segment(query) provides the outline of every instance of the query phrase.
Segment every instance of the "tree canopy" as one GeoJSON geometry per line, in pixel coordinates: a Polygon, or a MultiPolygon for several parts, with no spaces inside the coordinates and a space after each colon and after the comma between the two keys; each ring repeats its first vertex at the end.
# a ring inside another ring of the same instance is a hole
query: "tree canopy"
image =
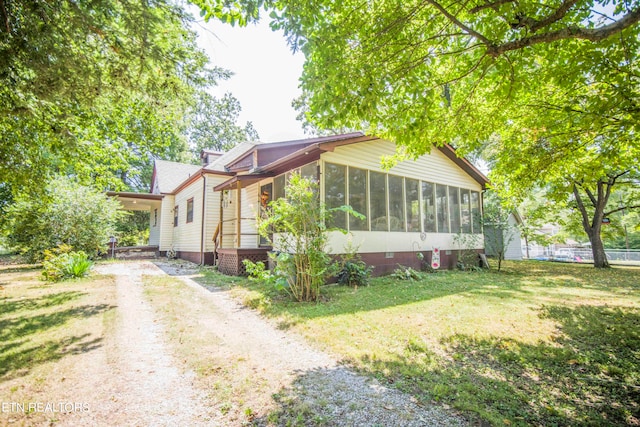
{"type": "Polygon", "coordinates": [[[197,95],[218,80],[230,77],[229,72],[208,65],[209,58],[196,46],[196,36],[189,26],[193,19],[175,2],[168,0],[101,0],[79,1],[60,0],[40,1],[0,0],[0,183],[13,191],[38,190],[43,178],[57,174],[71,175],[85,182],[93,182],[101,188],[119,189],[146,187],[152,159],[187,160],[187,116],[197,107],[197,95]]]}
{"type": "MultiPolygon", "coordinates": [[[[555,196],[573,200],[594,247],[601,247],[600,226],[613,185],[636,182],[640,157],[638,138],[640,111],[640,72],[638,63],[640,36],[640,3],[636,0],[554,0],[543,4],[528,0],[479,0],[443,2],[436,0],[378,1],[372,2],[315,0],[306,2],[257,0],[247,9],[247,0],[236,4],[245,7],[244,21],[254,18],[257,5],[272,10],[273,28],[283,29],[293,49],[301,49],[306,58],[301,84],[308,119],[320,128],[357,128],[393,140],[401,146],[401,155],[416,156],[443,142],[454,144],[462,155],[482,150],[491,155],[493,186],[507,199],[520,199],[538,185],[555,190],[555,196]]],[[[208,8],[211,15],[235,22],[227,8],[208,8]]]]}

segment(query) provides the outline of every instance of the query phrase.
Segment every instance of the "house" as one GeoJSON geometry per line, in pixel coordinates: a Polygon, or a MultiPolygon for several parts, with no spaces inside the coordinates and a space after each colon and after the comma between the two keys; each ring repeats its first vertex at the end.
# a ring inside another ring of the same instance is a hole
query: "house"
{"type": "MultiPolygon", "coordinates": [[[[486,177],[467,161],[457,156],[454,149],[448,145],[437,148],[415,160],[402,161],[387,171],[381,169],[381,156],[395,154],[395,143],[359,133],[273,143],[242,143],[227,152],[202,151],[202,165],[196,166],[156,160],[149,194],[116,193],[126,208],[150,209],[150,245],[156,245],[162,255],[172,250],[180,258],[203,264],[217,264],[222,273],[241,276],[245,271],[241,260],[266,261],[270,249],[257,233],[257,217],[261,206],[276,198],[284,197],[287,178],[293,171],[320,183],[320,196],[329,208],[347,204],[366,216],[366,221],[342,214],[333,217],[334,225],[348,230],[350,237],[338,232],[330,232],[329,249],[332,254],[341,254],[349,238],[358,247],[363,260],[374,267],[376,275],[390,272],[400,264],[417,268],[421,265],[416,255],[420,251],[429,262],[434,248],[440,249],[442,268],[455,267],[457,249],[453,239],[457,233],[482,234],[480,222],[483,189],[487,183],[486,177]]],[[[477,239],[476,250],[483,251],[482,239],[477,239]]]]}
{"type": "Polygon", "coordinates": [[[498,257],[501,251],[504,260],[522,260],[523,256],[522,251],[522,240],[520,226],[524,223],[518,211],[514,211],[509,213],[504,224],[498,224],[484,223],[485,246],[486,254],[489,256],[498,257]]]}

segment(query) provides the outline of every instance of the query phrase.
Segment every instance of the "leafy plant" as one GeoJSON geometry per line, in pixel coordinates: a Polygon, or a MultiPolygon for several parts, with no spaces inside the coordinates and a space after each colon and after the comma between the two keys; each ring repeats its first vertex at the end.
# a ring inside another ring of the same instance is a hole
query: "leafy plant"
{"type": "Polygon", "coordinates": [[[349,260],[342,263],[342,267],[340,271],[337,275],[338,284],[356,287],[361,286],[366,286],[369,284],[369,280],[373,267],[368,265],[361,260],[349,260]]]}
{"type": "Polygon", "coordinates": [[[113,228],[116,219],[121,215],[118,202],[92,187],[83,186],[66,177],[59,177],[50,181],[45,190],[45,196],[34,198],[26,194],[18,196],[15,202],[8,209],[3,228],[8,245],[25,255],[29,261],[38,261],[44,259],[46,250],[66,245],[76,251],[83,251],[91,257],[95,256],[105,249],[110,235],[114,235],[113,228]]]}
{"type": "Polygon", "coordinates": [[[410,267],[399,265],[398,264],[398,268],[395,269],[390,276],[393,278],[401,280],[420,280],[422,277],[420,273],[410,267]]]}
{"type": "Polygon", "coordinates": [[[456,246],[458,246],[458,256],[457,265],[458,269],[465,271],[475,271],[480,270],[479,263],[479,256],[475,248],[481,247],[480,240],[482,236],[478,234],[459,233],[454,236],[453,241],[456,246]]]}
{"type": "Polygon", "coordinates": [[[47,257],[43,263],[43,276],[44,280],[54,282],[64,280],[70,278],[79,278],[87,275],[94,264],[83,251],[71,252],[68,251],[69,246],[65,245],[58,248],[56,250],[48,251],[47,257]]]}
{"type": "Polygon", "coordinates": [[[361,286],[365,286],[369,284],[369,280],[373,267],[363,262],[359,254],[359,247],[353,245],[350,237],[345,247],[345,253],[341,256],[340,269],[336,276],[338,284],[356,287],[361,286]]]}
{"type": "Polygon", "coordinates": [[[274,200],[269,204],[269,208],[259,220],[258,232],[279,251],[274,274],[286,280],[287,286],[283,288],[297,301],[317,301],[320,295],[320,287],[335,270],[330,256],[326,253],[327,233],[326,225],[330,213],[320,201],[318,197],[319,190],[316,182],[302,177],[298,174],[292,174],[286,188],[287,197],[274,200]]]}

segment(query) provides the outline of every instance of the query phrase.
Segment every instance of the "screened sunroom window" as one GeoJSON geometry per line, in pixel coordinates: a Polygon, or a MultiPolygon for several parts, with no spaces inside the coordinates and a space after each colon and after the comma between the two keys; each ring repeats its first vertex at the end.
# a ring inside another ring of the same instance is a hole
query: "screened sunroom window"
{"type": "Polygon", "coordinates": [[[424,219],[424,232],[437,232],[436,223],[436,216],[435,194],[434,196],[435,188],[435,184],[428,182],[422,182],[422,192],[424,219]]]}
{"type": "Polygon", "coordinates": [[[436,186],[436,199],[437,221],[437,231],[440,233],[449,233],[448,210],[448,205],[447,186],[438,184],[436,186]]]}
{"type": "Polygon", "coordinates": [[[448,187],[449,195],[449,202],[450,224],[450,233],[459,233],[461,229],[460,208],[459,189],[456,187],[448,187]]]}
{"type": "Polygon", "coordinates": [[[387,201],[386,194],[387,192],[386,177],[385,173],[370,172],[370,206],[371,228],[372,231],[388,231],[387,208],[387,201]]]}
{"type": "Polygon", "coordinates": [[[390,175],[388,176],[389,192],[389,214],[390,231],[405,231],[404,197],[403,194],[404,181],[402,177],[390,175]]]}
{"type": "MultiPolygon", "coordinates": [[[[337,208],[346,204],[346,167],[344,166],[329,163],[325,163],[325,170],[324,175],[325,183],[325,202],[327,209],[337,208]]],[[[346,228],[346,220],[347,214],[344,212],[334,212],[329,225],[332,227],[346,228]]]]}
{"type": "Polygon", "coordinates": [[[357,168],[349,167],[349,205],[357,212],[365,216],[365,219],[359,219],[352,215],[349,215],[349,230],[359,231],[368,230],[367,209],[367,171],[357,168]]]}
{"type": "Polygon", "coordinates": [[[465,189],[460,189],[461,203],[461,233],[471,233],[471,222],[470,199],[470,191],[465,189]]]}
{"type": "Polygon", "coordinates": [[[421,232],[420,221],[419,187],[419,181],[414,179],[405,178],[405,195],[406,205],[407,231],[412,232],[421,232]]]}
{"type": "Polygon", "coordinates": [[[479,193],[475,191],[470,192],[472,228],[472,232],[478,234],[482,233],[481,220],[480,202],[480,198],[479,193]]]}
{"type": "Polygon", "coordinates": [[[280,198],[284,198],[285,196],[285,190],[286,182],[285,175],[280,175],[276,177],[275,177],[273,181],[273,200],[276,200],[280,198]]]}

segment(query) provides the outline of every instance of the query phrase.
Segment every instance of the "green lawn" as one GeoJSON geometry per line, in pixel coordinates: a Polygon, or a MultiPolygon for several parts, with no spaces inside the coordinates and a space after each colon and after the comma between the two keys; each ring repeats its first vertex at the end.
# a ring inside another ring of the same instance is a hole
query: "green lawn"
{"type": "Polygon", "coordinates": [[[334,286],[323,289],[326,300],[321,303],[290,303],[269,289],[238,279],[223,278],[216,273],[206,273],[203,283],[228,285],[249,305],[261,309],[264,314],[277,320],[282,327],[294,330],[355,368],[416,396],[419,400],[440,402],[461,411],[471,419],[498,425],[638,425],[640,421],[640,269],[616,267],[602,272],[585,265],[532,262],[506,262],[502,272],[442,272],[426,275],[422,281],[401,281],[384,278],[373,279],[370,286],[356,289],[334,286]]]}

